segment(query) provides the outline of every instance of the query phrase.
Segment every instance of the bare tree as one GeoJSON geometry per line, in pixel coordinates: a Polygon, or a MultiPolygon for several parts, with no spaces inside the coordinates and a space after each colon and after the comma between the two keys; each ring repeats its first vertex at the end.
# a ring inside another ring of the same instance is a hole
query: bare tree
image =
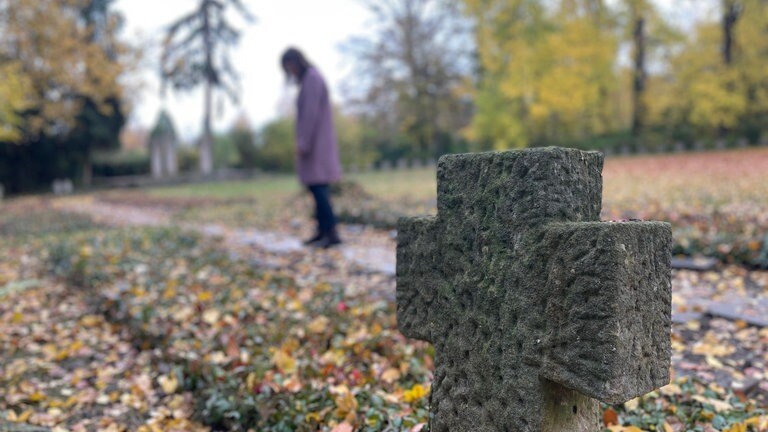
{"type": "Polygon", "coordinates": [[[230,24],[226,18],[226,11],[229,6],[234,7],[246,21],[252,21],[253,17],[240,0],[200,0],[198,8],[170,25],[166,35],[161,62],[161,73],[164,84],[170,84],[174,89],[187,91],[196,88],[199,84],[204,84],[204,109],[203,132],[199,147],[200,169],[203,174],[210,174],[213,170],[212,134],[211,125],[212,94],[214,89],[222,90],[233,102],[238,102],[238,85],[239,77],[230,60],[228,49],[238,43],[241,33],[230,24]]]}
{"type": "Polygon", "coordinates": [[[472,40],[468,22],[462,18],[457,3],[438,0],[367,0],[363,2],[372,14],[373,36],[352,38],[346,45],[346,50],[356,61],[355,74],[348,80],[350,97],[369,119],[374,119],[379,132],[390,135],[402,134],[416,146],[416,152],[423,156],[434,155],[439,134],[456,131],[462,127],[462,117],[468,117],[457,91],[462,79],[471,73],[473,57],[471,51],[472,40]]]}

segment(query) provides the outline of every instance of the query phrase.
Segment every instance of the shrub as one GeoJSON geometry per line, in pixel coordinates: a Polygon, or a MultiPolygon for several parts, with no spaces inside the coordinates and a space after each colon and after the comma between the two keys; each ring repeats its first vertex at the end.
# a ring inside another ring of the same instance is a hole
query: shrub
{"type": "Polygon", "coordinates": [[[96,177],[106,177],[135,175],[144,175],[150,173],[150,157],[146,152],[136,151],[117,151],[119,152],[100,153],[94,154],[92,164],[93,175],[96,177]]]}

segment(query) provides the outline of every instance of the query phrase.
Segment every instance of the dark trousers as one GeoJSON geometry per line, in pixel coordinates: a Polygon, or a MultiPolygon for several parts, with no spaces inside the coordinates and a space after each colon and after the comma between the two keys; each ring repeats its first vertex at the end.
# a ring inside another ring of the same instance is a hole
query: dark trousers
{"type": "Polygon", "coordinates": [[[322,184],[318,185],[311,185],[307,187],[312,194],[316,204],[316,209],[315,213],[318,224],[318,232],[322,234],[328,233],[334,230],[337,222],[330,201],[330,192],[328,184],[322,184]]]}

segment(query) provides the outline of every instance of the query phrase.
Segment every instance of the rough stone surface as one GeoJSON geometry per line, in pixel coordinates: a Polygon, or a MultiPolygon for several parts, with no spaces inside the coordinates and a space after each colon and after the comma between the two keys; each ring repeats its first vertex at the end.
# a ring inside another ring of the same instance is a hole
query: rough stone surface
{"type": "Polygon", "coordinates": [[[509,152],[444,156],[438,166],[438,217],[400,219],[397,255],[397,311],[399,328],[405,335],[435,344],[435,373],[431,393],[432,431],[599,431],[598,400],[614,403],[623,402],[667,383],[670,363],[671,272],[670,267],[671,230],[668,224],[654,222],[600,223],[602,155],[559,147],[509,152]]]}

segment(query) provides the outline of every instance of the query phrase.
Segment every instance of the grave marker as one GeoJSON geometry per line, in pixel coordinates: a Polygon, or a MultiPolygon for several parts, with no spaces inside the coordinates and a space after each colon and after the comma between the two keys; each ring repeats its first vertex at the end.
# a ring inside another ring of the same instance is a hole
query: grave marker
{"type": "Polygon", "coordinates": [[[557,148],[545,148],[520,151],[444,156],[438,165],[438,216],[400,219],[397,255],[397,323],[404,335],[435,344],[435,373],[430,395],[432,431],[594,432],[601,429],[598,400],[618,404],[665,385],[669,380],[671,307],[670,279],[671,231],[668,224],[656,222],[598,223],[601,203],[603,157],[599,153],[557,148]]]}

